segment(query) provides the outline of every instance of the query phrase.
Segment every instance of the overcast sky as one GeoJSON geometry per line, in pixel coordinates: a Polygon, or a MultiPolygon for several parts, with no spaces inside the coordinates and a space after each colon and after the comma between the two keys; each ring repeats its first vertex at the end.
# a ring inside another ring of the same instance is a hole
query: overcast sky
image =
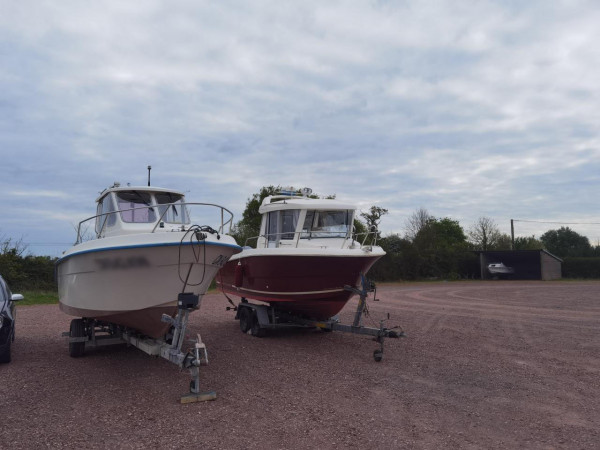
{"type": "MultiPolygon", "coordinates": [[[[74,241],[76,223],[94,214],[96,194],[116,181],[145,185],[148,165],[152,165],[152,184],[187,191],[188,200],[222,203],[240,217],[248,197],[266,185],[309,186],[317,193],[355,202],[364,212],[373,204],[389,209],[381,224],[384,233],[404,233],[405,220],[420,206],[434,216],[455,218],[467,230],[481,215],[494,219],[503,232],[510,232],[510,219],[584,223],[599,223],[600,151],[600,4],[596,1],[297,1],[53,1],[0,0],[0,149],[2,159],[0,237],[24,240],[31,253],[57,256],[74,241]]],[[[520,222],[516,227],[516,235],[540,234],[559,225],[520,222]]],[[[600,237],[600,225],[571,225],[595,244],[600,237]]]]}

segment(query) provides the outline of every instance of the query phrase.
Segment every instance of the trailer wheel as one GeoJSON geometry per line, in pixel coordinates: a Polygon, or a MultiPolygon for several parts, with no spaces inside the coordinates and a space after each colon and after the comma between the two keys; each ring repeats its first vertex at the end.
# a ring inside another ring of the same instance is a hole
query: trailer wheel
{"type": "MultiPolygon", "coordinates": [[[[70,337],[86,337],[85,328],[85,324],[83,319],[72,319],[70,326],[70,337]]],[[[72,357],[79,357],[83,356],[85,348],[85,342],[69,342],[69,355],[72,357]]]]}
{"type": "Polygon", "coordinates": [[[260,326],[258,318],[256,312],[253,312],[251,316],[251,326],[250,331],[253,336],[258,337],[264,337],[266,332],[266,330],[260,326]]]}
{"type": "Polygon", "coordinates": [[[243,333],[247,333],[249,329],[250,331],[251,325],[251,312],[249,308],[246,307],[240,308],[239,315],[239,320],[240,328],[243,333]]]}
{"type": "Polygon", "coordinates": [[[381,362],[381,361],[383,358],[383,351],[379,349],[378,349],[373,352],[373,357],[376,363],[377,362],[381,362]]]}

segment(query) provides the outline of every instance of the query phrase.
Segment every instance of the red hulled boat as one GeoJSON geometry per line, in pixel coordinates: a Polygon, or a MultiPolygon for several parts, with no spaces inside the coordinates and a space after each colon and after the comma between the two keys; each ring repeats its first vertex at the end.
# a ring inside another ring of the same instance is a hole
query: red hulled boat
{"type": "Polygon", "coordinates": [[[265,198],[259,210],[262,215],[260,234],[256,239],[256,248],[245,247],[241,253],[232,256],[228,263],[220,270],[216,278],[217,285],[224,293],[265,302],[280,310],[318,320],[327,319],[337,314],[344,306],[353,294],[345,286],[357,287],[360,282],[360,274],[365,274],[376,261],[386,253],[377,245],[364,245],[365,236],[357,237],[352,232],[356,206],[332,199],[315,199],[308,197],[310,191],[305,189],[303,196],[278,195],[265,198]],[[361,243],[356,239],[363,238],[361,243]]]}

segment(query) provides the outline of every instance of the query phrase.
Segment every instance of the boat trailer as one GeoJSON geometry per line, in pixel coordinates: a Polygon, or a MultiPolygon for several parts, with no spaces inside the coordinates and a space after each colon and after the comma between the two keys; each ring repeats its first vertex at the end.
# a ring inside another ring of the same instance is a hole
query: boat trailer
{"type": "Polygon", "coordinates": [[[239,320],[241,331],[256,337],[264,337],[268,329],[297,328],[318,328],[326,332],[336,331],[373,336],[375,341],[380,344],[378,349],[374,350],[373,357],[376,362],[380,362],[383,358],[385,338],[396,338],[405,337],[405,333],[400,330],[396,331],[395,328],[386,328],[385,323],[389,318],[389,313],[387,319],[379,320],[379,328],[363,326],[363,316],[368,314],[367,299],[369,293],[376,292],[375,285],[361,273],[361,289],[346,285],[344,289],[358,295],[359,300],[352,325],[342,324],[337,316],[321,321],[307,319],[280,310],[268,305],[249,303],[244,297],[237,306],[226,308],[237,311],[235,319],[239,320]]]}
{"type": "Polygon", "coordinates": [[[163,313],[161,321],[171,324],[170,332],[161,338],[155,339],[142,335],[134,330],[98,320],[89,318],[73,319],[70,326],[70,331],[61,333],[69,338],[69,354],[73,357],[82,357],[86,348],[94,348],[112,345],[125,344],[134,346],[151,356],[161,357],[178,366],[182,369],[188,369],[192,378],[190,382],[189,393],[182,396],[179,402],[186,403],[215,400],[217,396],[215,391],[200,392],[199,367],[208,364],[208,356],[205,344],[202,341],[199,333],[193,341],[194,345],[185,352],[182,351],[189,314],[198,308],[199,302],[199,296],[192,293],[179,293],[178,298],[178,311],[175,318],[163,313]]]}

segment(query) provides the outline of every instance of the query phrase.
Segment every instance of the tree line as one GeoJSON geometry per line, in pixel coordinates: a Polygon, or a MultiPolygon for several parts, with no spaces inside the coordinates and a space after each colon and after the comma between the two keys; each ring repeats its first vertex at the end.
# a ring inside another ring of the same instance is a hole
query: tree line
{"type": "Polygon", "coordinates": [[[563,276],[574,278],[600,278],[600,247],[591,245],[588,238],[567,227],[547,231],[538,238],[534,236],[516,237],[513,244],[511,236],[501,233],[492,218],[481,217],[465,231],[459,222],[447,217],[437,218],[421,207],[406,220],[404,235],[394,234],[384,237],[378,243],[388,253],[372,269],[369,276],[381,281],[412,280],[432,278],[443,279],[480,278],[480,265],[477,251],[528,250],[545,250],[563,260],[563,276]]]}
{"type": "Polygon", "coordinates": [[[27,246],[20,240],[14,240],[10,238],[0,237],[0,273],[10,287],[13,292],[18,291],[32,290],[43,291],[57,291],[57,286],[54,274],[55,268],[56,259],[48,256],[35,256],[26,254],[27,246]]]}
{"type": "MultiPolygon", "coordinates": [[[[389,211],[385,208],[373,206],[366,212],[361,213],[354,223],[354,233],[359,236],[375,229],[366,243],[372,243],[374,238],[386,252],[386,256],[379,260],[370,271],[369,276],[378,281],[414,280],[431,278],[444,279],[480,278],[479,258],[476,251],[504,250],[545,250],[563,260],[563,276],[600,278],[600,247],[591,245],[588,239],[568,227],[547,231],[538,238],[534,235],[514,238],[514,244],[510,235],[501,233],[495,221],[488,217],[481,217],[466,230],[457,221],[447,217],[435,217],[424,208],[417,209],[406,221],[404,234],[395,233],[382,237],[378,229],[380,222],[389,211]]],[[[253,244],[252,238],[260,234],[261,215],[258,210],[265,197],[276,194],[283,189],[279,186],[266,186],[249,198],[241,219],[234,227],[232,234],[240,245],[253,244]]],[[[335,198],[334,194],[323,198],[335,198]]],[[[299,193],[295,188],[289,188],[299,193]]]]}
{"type": "MultiPolygon", "coordinates": [[[[587,238],[567,227],[547,231],[537,239],[535,235],[515,238],[513,243],[509,235],[501,233],[492,218],[482,217],[465,230],[458,221],[448,217],[435,217],[423,208],[417,209],[406,221],[404,234],[394,233],[383,237],[377,229],[389,210],[374,205],[366,212],[362,212],[354,221],[354,235],[360,241],[367,235],[366,243],[371,244],[375,242],[386,251],[386,255],[375,264],[368,275],[376,281],[398,281],[403,280],[480,278],[479,258],[476,251],[497,250],[545,250],[563,260],[563,278],[600,278],[600,246],[592,246],[587,238]]],[[[0,273],[13,290],[57,290],[54,272],[57,259],[47,256],[35,256],[26,254],[27,247],[20,241],[0,236],[0,273]]],[[[259,208],[265,197],[277,194],[283,189],[279,186],[266,186],[248,199],[240,221],[235,224],[231,233],[239,245],[255,244],[252,238],[259,235],[261,219],[259,208]]],[[[335,195],[328,195],[323,198],[335,198],[335,195]]],[[[312,193],[313,198],[319,197],[312,193]]]]}

